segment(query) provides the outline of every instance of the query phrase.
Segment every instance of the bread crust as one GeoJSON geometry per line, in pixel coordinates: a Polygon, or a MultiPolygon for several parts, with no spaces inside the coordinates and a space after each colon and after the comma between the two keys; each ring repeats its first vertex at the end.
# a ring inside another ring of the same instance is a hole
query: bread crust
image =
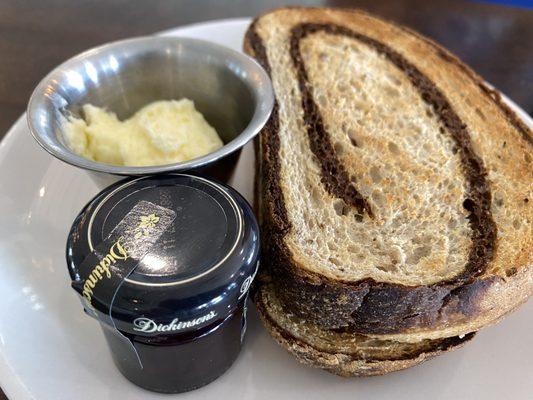
{"type": "MultiPolygon", "coordinates": [[[[405,341],[417,341],[421,338],[442,338],[466,334],[495,323],[527,300],[531,293],[531,268],[525,268],[508,278],[494,277],[474,280],[470,283],[453,288],[438,285],[411,287],[379,283],[369,279],[355,283],[332,281],[317,274],[309,273],[301,268],[283,268],[287,265],[293,265],[289,260],[283,264],[271,264],[270,272],[276,285],[277,295],[295,314],[325,328],[332,329],[344,328],[358,333],[405,341]]],[[[274,261],[276,256],[271,252],[264,256],[274,261]]]]}
{"type": "Polygon", "coordinates": [[[362,359],[349,354],[322,351],[295,337],[278,325],[274,319],[267,312],[261,298],[260,289],[255,292],[254,301],[258,310],[261,320],[273,338],[284,348],[296,357],[299,362],[305,365],[323,369],[334,374],[345,377],[359,377],[381,375],[411,367],[444,353],[461,347],[467,342],[473,338],[474,334],[468,334],[462,338],[454,337],[435,341],[432,349],[419,352],[407,357],[399,356],[389,360],[362,359]]]}
{"type": "MultiPolygon", "coordinates": [[[[466,334],[496,321],[525,301],[533,292],[533,265],[529,264],[519,269],[510,269],[506,276],[492,275],[482,276],[483,271],[475,271],[454,282],[443,282],[431,285],[408,286],[397,284],[377,282],[371,279],[349,282],[324,276],[310,271],[297,261],[284,241],[285,236],[291,227],[286,212],[279,181],[279,163],[277,151],[279,147],[277,113],[275,113],[261,134],[261,148],[257,156],[261,171],[256,187],[261,203],[260,219],[263,232],[263,258],[275,282],[280,299],[298,315],[326,328],[348,328],[357,333],[396,336],[415,341],[420,337],[447,337],[466,334]]],[[[435,48],[444,62],[450,63],[465,72],[502,111],[507,119],[521,134],[524,141],[532,145],[531,132],[523,123],[480,78],[459,60],[434,42],[404,28],[400,28],[435,48]]],[[[248,30],[245,39],[244,50],[256,58],[270,73],[270,67],[262,41],[255,29],[257,18],[248,30]]],[[[366,14],[359,11],[343,10],[345,14],[366,14]]],[[[288,9],[281,9],[272,12],[281,12],[288,9]]]]}

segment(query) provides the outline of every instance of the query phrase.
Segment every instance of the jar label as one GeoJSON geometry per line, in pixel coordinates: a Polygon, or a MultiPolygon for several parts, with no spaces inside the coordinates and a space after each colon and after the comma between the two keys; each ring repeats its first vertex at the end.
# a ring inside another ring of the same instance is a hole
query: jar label
{"type": "Polygon", "coordinates": [[[218,315],[214,310],[202,316],[190,320],[180,321],[176,318],[174,319],[168,324],[157,323],[152,319],[144,317],[136,318],[133,322],[133,330],[145,333],[169,333],[182,331],[190,328],[197,327],[213,319],[218,315]]]}
{"type": "Polygon", "coordinates": [[[85,308],[90,315],[113,325],[111,316],[113,302],[116,294],[124,280],[137,266],[139,262],[176,218],[176,213],[172,210],[147,201],[140,201],[132,208],[110,233],[84,260],[80,265],[78,272],[81,277],[71,284],[82,297],[85,308]],[[95,304],[105,305],[103,309],[109,310],[108,317],[96,313],[95,304]]]}
{"type": "Polygon", "coordinates": [[[113,305],[116,295],[125,279],[137,266],[139,262],[176,218],[176,213],[168,208],[162,207],[146,201],[139,201],[115,227],[111,232],[84,260],[80,265],[78,270],[79,278],[72,283],[73,288],[80,294],[84,308],[88,315],[112,327],[117,337],[132,349],[131,353],[126,355],[137,360],[142,370],[142,362],[132,342],[118,330],[112,315],[113,311],[113,305]]]}

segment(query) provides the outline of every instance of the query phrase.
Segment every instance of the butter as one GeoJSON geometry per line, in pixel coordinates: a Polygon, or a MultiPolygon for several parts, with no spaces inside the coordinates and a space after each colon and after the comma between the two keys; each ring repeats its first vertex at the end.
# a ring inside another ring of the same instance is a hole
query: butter
{"type": "Polygon", "coordinates": [[[127,120],[120,121],[115,114],[104,109],[88,104],[83,106],[85,119],[69,117],[63,125],[64,136],[68,145],[76,154],[100,163],[128,166],[148,166],[168,164],[190,160],[221,148],[223,143],[214,128],[210,126],[201,113],[197,111],[192,101],[188,99],[180,100],[156,101],[145,106],[127,120]]]}

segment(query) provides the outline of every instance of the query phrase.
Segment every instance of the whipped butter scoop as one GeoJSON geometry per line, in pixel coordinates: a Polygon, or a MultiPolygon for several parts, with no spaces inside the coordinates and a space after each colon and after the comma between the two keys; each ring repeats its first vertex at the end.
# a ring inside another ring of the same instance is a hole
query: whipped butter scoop
{"type": "Polygon", "coordinates": [[[112,112],[89,104],[83,105],[84,119],[69,116],[63,123],[65,141],[72,151],[81,156],[100,163],[123,166],[149,166],[169,164],[186,161],[205,155],[222,147],[223,143],[215,130],[196,109],[192,101],[186,98],[179,100],[166,100],[153,102],[143,107],[127,120],[122,121],[112,112]]]}

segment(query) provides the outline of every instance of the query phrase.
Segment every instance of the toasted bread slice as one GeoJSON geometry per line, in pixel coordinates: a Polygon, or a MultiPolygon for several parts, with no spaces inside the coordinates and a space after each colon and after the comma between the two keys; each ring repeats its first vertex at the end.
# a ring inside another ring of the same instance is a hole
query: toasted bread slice
{"type": "Polygon", "coordinates": [[[364,376],[379,375],[407,368],[416,365],[442,353],[459,347],[472,338],[474,334],[466,335],[462,338],[456,337],[433,340],[422,340],[416,343],[404,343],[386,340],[373,339],[364,335],[353,334],[349,332],[325,330],[294,315],[279,302],[271,285],[262,285],[255,295],[255,303],[258,309],[261,319],[271,334],[281,346],[285,348],[304,364],[324,369],[341,376],[364,376]]]}
{"type": "Polygon", "coordinates": [[[264,243],[264,266],[270,270],[278,295],[292,312],[324,328],[349,327],[352,332],[405,341],[443,338],[466,334],[493,322],[525,301],[533,293],[533,143],[531,132],[479,77],[443,48],[413,32],[358,11],[327,9],[283,8],[256,18],[246,34],[244,48],[270,72],[277,99],[274,111],[258,142],[257,198],[264,243]]]}

